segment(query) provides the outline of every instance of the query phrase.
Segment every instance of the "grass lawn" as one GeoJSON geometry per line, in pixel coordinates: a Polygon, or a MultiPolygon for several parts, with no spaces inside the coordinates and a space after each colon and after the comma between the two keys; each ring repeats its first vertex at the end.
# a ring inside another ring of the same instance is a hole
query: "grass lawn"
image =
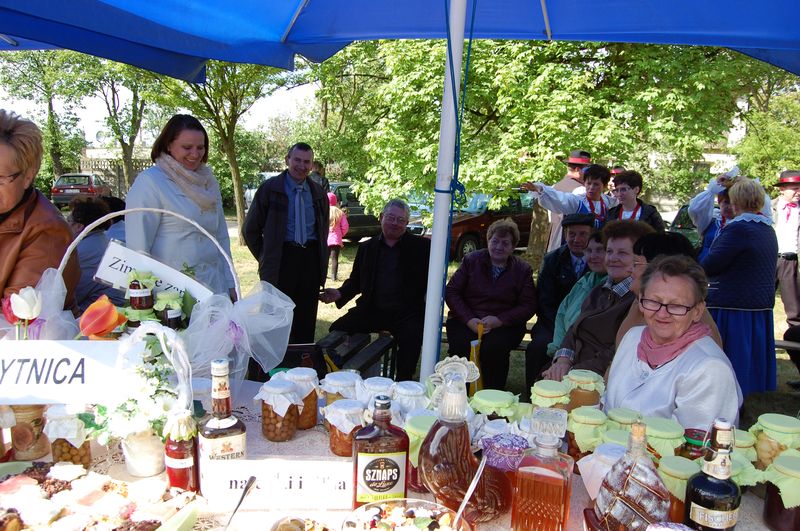
{"type": "MultiPolygon", "coordinates": [[[[744,415],[739,424],[748,428],[762,412],[774,412],[796,416],[800,410],[800,393],[792,391],[786,384],[787,380],[799,379],[797,371],[785,352],[777,352],[778,388],[776,392],[751,394],[745,401],[744,415]]],[[[237,238],[232,238],[232,251],[234,263],[241,283],[242,291],[245,295],[258,280],[257,263],[245,246],[239,246],[237,238]]],[[[514,350],[511,355],[510,371],[507,386],[509,391],[523,395],[525,381],[524,360],[524,353],[514,350]]],[[[342,309],[337,309],[335,305],[327,305],[320,303],[316,331],[317,340],[325,336],[331,323],[346,312],[355,302],[351,302],[342,309]]],[[[337,287],[350,275],[357,245],[348,243],[340,254],[339,265],[339,282],[328,280],[327,287],[337,287]]],[[[782,338],[786,329],[785,314],[780,298],[776,296],[776,304],[774,310],[775,334],[776,338],[782,338]]],[[[448,271],[450,275],[455,271],[456,265],[451,263],[448,271]]],[[[446,354],[447,346],[443,344],[441,352],[446,354]]]]}

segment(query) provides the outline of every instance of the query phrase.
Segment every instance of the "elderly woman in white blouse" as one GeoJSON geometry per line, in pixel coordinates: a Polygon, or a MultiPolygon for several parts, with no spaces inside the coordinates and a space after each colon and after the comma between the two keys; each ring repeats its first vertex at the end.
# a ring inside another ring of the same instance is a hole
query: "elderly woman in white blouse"
{"type": "Polygon", "coordinates": [[[642,277],[638,304],[647,325],[634,327],[622,339],[609,371],[607,390],[604,400],[605,409],[625,407],[640,411],[643,415],[672,418],[686,428],[708,429],[714,419],[720,416],[736,423],[742,400],[742,394],[728,358],[712,338],[708,326],[701,322],[708,282],[702,269],[695,261],[683,256],[663,256],[650,263],[642,277]]]}

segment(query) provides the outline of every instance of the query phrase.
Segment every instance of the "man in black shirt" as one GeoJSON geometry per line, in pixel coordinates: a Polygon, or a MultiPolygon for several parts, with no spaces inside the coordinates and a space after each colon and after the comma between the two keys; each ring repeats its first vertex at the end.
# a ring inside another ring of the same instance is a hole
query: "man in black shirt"
{"type": "Polygon", "coordinates": [[[360,293],[356,306],[331,324],[330,330],[342,330],[350,333],[389,330],[398,344],[396,381],[412,379],[420,356],[424,318],[430,243],[428,239],[406,232],[410,209],[404,201],[395,199],[388,202],[380,216],[382,233],[359,245],[350,277],[338,289],[328,288],[319,296],[323,303],[335,303],[340,308],[360,293]]]}

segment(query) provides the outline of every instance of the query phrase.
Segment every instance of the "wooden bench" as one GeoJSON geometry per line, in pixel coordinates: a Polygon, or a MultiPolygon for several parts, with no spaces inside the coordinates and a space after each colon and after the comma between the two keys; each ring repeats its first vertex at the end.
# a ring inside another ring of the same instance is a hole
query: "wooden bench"
{"type": "Polygon", "coordinates": [[[397,350],[396,342],[390,334],[383,332],[377,334],[374,340],[370,334],[362,333],[348,334],[342,331],[333,331],[323,338],[317,344],[330,359],[338,369],[358,370],[362,377],[379,376],[393,377],[395,371],[397,350]]]}

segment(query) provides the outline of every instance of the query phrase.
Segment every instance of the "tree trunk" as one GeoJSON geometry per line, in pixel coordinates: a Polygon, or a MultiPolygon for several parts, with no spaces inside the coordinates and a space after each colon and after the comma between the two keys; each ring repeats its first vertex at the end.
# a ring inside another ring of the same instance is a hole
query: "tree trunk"
{"type": "Polygon", "coordinates": [[[529,261],[535,272],[538,272],[545,254],[546,254],[549,241],[550,228],[549,213],[546,209],[539,205],[537,200],[534,205],[532,211],[532,218],[530,230],[530,236],[528,241],[527,252],[529,256],[529,261]]]}
{"type": "Polygon", "coordinates": [[[50,138],[49,147],[49,153],[52,163],[52,169],[56,180],[60,175],[64,173],[64,169],[61,160],[61,148],[60,144],[61,136],[54,109],[52,97],[49,97],[47,103],[47,126],[50,138]]]}
{"type": "Polygon", "coordinates": [[[122,152],[123,172],[126,191],[130,189],[133,183],[135,177],[133,174],[134,171],[133,166],[133,156],[134,146],[131,144],[120,142],[122,152]]]}
{"type": "Polygon", "coordinates": [[[238,163],[236,156],[235,144],[233,136],[226,136],[220,139],[222,146],[227,158],[231,172],[233,187],[233,193],[236,210],[237,225],[239,245],[244,245],[243,229],[245,212],[243,190],[238,163]]]}

